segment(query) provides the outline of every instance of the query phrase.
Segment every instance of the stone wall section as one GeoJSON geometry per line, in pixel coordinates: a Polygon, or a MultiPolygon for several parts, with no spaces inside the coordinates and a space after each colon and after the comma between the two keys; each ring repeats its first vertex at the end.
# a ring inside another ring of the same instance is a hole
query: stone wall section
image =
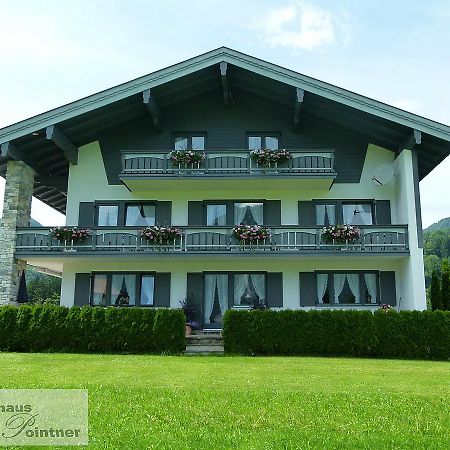
{"type": "Polygon", "coordinates": [[[31,204],[35,175],[34,170],[21,161],[14,161],[12,160],[7,163],[6,181],[3,208],[3,215],[0,222],[0,305],[12,305],[16,304],[19,282],[22,273],[25,269],[27,262],[15,259],[15,250],[17,233],[16,230],[17,227],[29,226],[31,214],[31,204]]]}

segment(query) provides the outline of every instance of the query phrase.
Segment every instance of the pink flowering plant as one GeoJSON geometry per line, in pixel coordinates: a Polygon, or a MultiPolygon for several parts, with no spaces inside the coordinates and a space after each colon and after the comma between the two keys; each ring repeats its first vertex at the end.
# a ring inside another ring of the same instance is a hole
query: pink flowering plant
{"type": "Polygon", "coordinates": [[[361,232],[359,228],[349,225],[331,225],[333,226],[323,227],[322,234],[325,238],[326,242],[330,243],[343,244],[352,243],[359,238],[361,232]]]}
{"type": "Polygon", "coordinates": [[[379,305],[379,310],[383,312],[387,312],[395,309],[390,305],[388,304],[384,304],[384,303],[379,305]]]}
{"type": "Polygon", "coordinates": [[[205,153],[191,149],[184,150],[174,150],[169,153],[169,157],[173,164],[179,165],[192,164],[198,164],[202,163],[205,159],[205,153]]]}
{"type": "Polygon", "coordinates": [[[236,225],[232,230],[233,235],[243,244],[250,243],[257,243],[258,241],[267,239],[271,237],[271,232],[270,228],[257,225],[236,225]]]}
{"type": "Polygon", "coordinates": [[[157,226],[150,226],[140,230],[141,236],[146,240],[153,244],[158,245],[166,245],[174,243],[175,241],[183,235],[183,231],[178,228],[170,226],[169,227],[157,226]]]}
{"type": "Polygon", "coordinates": [[[287,160],[291,158],[292,156],[290,152],[284,149],[273,150],[265,149],[259,149],[250,151],[250,158],[259,165],[266,166],[279,163],[287,160]]]}
{"type": "Polygon", "coordinates": [[[63,227],[55,227],[50,229],[50,233],[53,238],[61,242],[72,242],[77,243],[84,242],[91,234],[93,232],[89,229],[84,228],[61,226],[63,227]]]}

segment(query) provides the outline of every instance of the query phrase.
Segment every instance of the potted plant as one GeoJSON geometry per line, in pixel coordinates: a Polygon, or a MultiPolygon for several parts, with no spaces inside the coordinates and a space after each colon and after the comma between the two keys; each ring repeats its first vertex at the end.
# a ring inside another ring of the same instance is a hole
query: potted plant
{"type": "Polygon", "coordinates": [[[205,153],[203,152],[191,149],[187,149],[185,150],[174,150],[169,153],[169,159],[171,160],[172,164],[180,166],[185,166],[190,165],[199,168],[201,163],[205,160],[205,153]]]}
{"type": "Polygon", "coordinates": [[[170,226],[166,227],[158,226],[149,226],[139,231],[143,239],[155,245],[171,245],[176,243],[177,239],[183,235],[183,231],[179,228],[170,226]]]}
{"type": "Polygon", "coordinates": [[[322,229],[322,234],[325,238],[325,242],[339,245],[348,244],[354,243],[357,238],[359,238],[361,231],[360,229],[354,226],[348,225],[331,225],[322,229]]]}
{"type": "Polygon", "coordinates": [[[197,312],[197,306],[190,299],[186,298],[180,302],[181,308],[185,314],[186,320],[186,330],[185,335],[190,336],[193,330],[199,329],[199,324],[195,320],[197,312]]]}
{"type": "Polygon", "coordinates": [[[250,244],[248,245],[258,244],[260,241],[271,238],[271,232],[270,228],[258,225],[236,225],[232,230],[234,237],[239,241],[241,245],[250,244]]]}
{"type": "Polygon", "coordinates": [[[288,151],[284,149],[273,150],[265,149],[258,149],[250,151],[250,158],[260,166],[269,167],[273,165],[276,167],[279,163],[286,161],[291,158],[292,158],[292,154],[288,151]]]}
{"type": "Polygon", "coordinates": [[[67,245],[67,242],[74,244],[84,242],[89,236],[92,232],[91,229],[74,227],[63,226],[61,227],[55,227],[50,229],[50,233],[53,238],[67,245]]]}

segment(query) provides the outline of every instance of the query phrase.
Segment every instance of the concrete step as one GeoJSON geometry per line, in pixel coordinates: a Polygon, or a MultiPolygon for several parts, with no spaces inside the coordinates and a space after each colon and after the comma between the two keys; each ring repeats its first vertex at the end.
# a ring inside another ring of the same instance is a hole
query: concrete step
{"type": "Polygon", "coordinates": [[[186,345],[186,349],[185,354],[196,354],[200,353],[211,354],[222,354],[224,353],[224,349],[223,345],[186,345]]]}
{"type": "Polygon", "coordinates": [[[202,339],[198,340],[188,339],[186,341],[186,345],[197,346],[209,345],[212,346],[223,345],[223,341],[218,339],[202,339]]]}

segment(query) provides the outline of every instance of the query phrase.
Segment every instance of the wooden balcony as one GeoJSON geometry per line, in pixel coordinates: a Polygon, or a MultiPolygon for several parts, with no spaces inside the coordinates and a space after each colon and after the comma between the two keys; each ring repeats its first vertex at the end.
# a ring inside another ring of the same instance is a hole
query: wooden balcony
{"type": "Polygon", "coordinates": [[[272,186],[278,185],[282,188],[302,187],[321,188],[329,189],[337,175],[334,169],[334,151],[302,151],[290,150],[292,158],[282,163],[265,166],[259,165],[251,159],[249,150],[233,150],[219,151],[209,150],[205,152],[205,159],[202,163],[181,165],[173,164],[169,157],[169,152],[122,152],[122,170],[119,176],[120,180],[131,190],[156,189],[167,189],[168,184],[160,182],[165,180],[171,183],[176,179],[178,188],[184,185],[189,188],[197,186],[204,188],[209,183],[216,189],[228,189],[233,188],[235,179],[240,179],[240,187],[262,187],[270,177],[272,186]]]}
{"type": "Polygon", "coordinates": [[[247,244],[243,245],[233,236],[231,227],[180,227],[183,231],[183,236],[168,245],[153,245],[140,236],[140,230],[136,228],[97,228],[92,230],[92,234],[84,243],[61,242],[51,237],[49,228],[19,228],[16,251],[18,257],[27,255],[54,256],[60,255],[71,256],[96,254],[133,256],[146,255],[162,256],[163,254],[180,255],[192,254],[255,255],[331,255],[344,256],[348,254],[375,254],[396,255],[409,252],[407,225],[394,225],[390,226],[361,226],[361,236],[357,241],[344,244],[326,242],[322,233],[322,228],[301,228],[297,226],[272,227],[270,238],[251,245],[247,244]]]}

